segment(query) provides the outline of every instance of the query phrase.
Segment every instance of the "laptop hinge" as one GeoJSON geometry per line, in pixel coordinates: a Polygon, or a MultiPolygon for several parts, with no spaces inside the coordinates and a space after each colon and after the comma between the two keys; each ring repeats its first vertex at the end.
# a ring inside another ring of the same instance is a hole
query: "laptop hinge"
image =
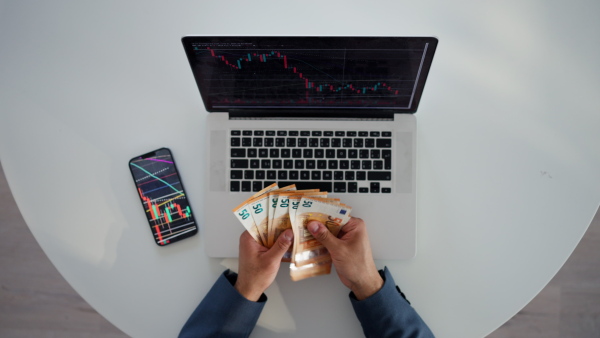
{"type": "Polygon", "coordinates": [[[389,110],[365,110],[361,109],[333,110],[312,110],[308,111],[300,110],[284,110],[268,111],[257,109],[233,109],[229,111],[229,119],[251,119],[286,120],[290,119],[297,120],[305,119],[346,120],[394,120],[394,115],[395,111],[389,110]]]}

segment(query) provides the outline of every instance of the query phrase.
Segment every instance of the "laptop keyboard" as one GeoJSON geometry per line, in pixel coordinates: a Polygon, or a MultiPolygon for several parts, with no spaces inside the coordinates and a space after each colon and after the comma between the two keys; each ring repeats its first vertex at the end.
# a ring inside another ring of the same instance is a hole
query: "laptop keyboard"
{"type": "Polygon", "coordinates": [[[322,130],[231,130],[229,142],[230,162],[229,175],[231,192],[255,192],[277,181],[280,187],[295,183],[298,189],[317,189],[338,193],[392,193],[392,133],[388,131],[344,131],[322,130]]]}

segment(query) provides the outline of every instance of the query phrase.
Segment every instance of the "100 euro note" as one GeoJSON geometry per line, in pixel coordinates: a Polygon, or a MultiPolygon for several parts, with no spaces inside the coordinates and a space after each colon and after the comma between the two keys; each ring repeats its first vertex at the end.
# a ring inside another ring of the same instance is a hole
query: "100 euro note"
{"type": "Polygon", "coordinates": [[[255,241],[262,245],[264,245],[258,228],[251,213],[252,211],[251,207],[248,204],[248,202],[267,193],[278,189],[276,182],[258,192],[232,210],[237,219],[241,222],[245,229],[248,231],[255,241]]]}
{"type": "Polygon", "coordinates": [[[349,221],[352,208],[336,201],[316,198],[304,197],[301,200],[293,222],[294,238],[294,247],[290,272],[292,280],[296,281],[311,277],[330,273],[331,267],[331,257],[323,245],[312,236],[306,227],[309,222],[315,220],[324,224],[329,230],[336,237],[344,225],[349,221]]]}

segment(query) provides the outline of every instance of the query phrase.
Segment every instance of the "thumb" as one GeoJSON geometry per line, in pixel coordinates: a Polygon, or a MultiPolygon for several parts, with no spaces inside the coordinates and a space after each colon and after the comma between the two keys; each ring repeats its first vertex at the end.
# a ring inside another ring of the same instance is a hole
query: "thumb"
{"type": "Polygon", "coordinates": [[[268,251],[269,256],[273,256],[274,259],[280,260],[287,251],[292,243],[293,239],[293,231],[290,229],[288,229],[282,233],[272,247],[268,251]]]}
{"type": "Polygon", "coordinates": [[[315,239],[316,239],[322,244],[330,251],[337,246],[338,239],[324,226],[321,222],[316,221],[312,221],[307,224],[308,229],[315,239]]]}

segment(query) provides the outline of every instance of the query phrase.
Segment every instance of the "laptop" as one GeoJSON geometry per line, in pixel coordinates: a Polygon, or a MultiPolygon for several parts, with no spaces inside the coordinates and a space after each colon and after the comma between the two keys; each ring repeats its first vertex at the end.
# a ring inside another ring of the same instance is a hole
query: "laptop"
{"type": "Polygon", "coordinates": [[[281,187],[294,183],[300,189],[319,189],[353,207],[352,215],[365,221],[375,259],[408,259],[416,256],[416,120],[414,114],[417,110],[437,45],[437,39],[432,37],[340,37],[260,36],[186,36],[181,39],[208,115],[206,138],[207,144],[204,222],[201,229],[207,255],[211,257],[238,257],[239,234],[244,230],[230,210],[254,193],[275,182],[281,187]]]}

